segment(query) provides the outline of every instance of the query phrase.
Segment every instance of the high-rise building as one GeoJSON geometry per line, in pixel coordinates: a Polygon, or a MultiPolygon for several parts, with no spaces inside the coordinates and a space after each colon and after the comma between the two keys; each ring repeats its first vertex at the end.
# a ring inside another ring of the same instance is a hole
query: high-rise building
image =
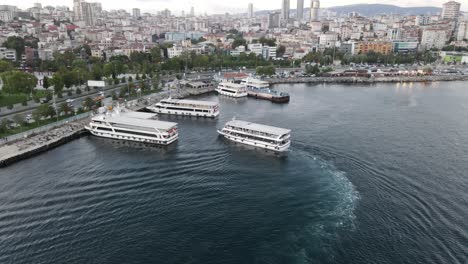
{"type": "Polygon", "coordinates": [[[249,3],[248,6],[248,16],[249,18],[253,18],[254,14],[253,8],[253,4],[251,3],[249,3]]]}
{"type": "Polygon", "coordinates": [[[88,26],[94,26],[96,23],[96,19],[102,11],[102,7],[101,3],[97,2],[94,2],[90,3],[80,0],[74,0],[73,11],[73,15],[74,21],[83,21],[88,26]]]}
{"type": "Polygon", "coordinates": [[[319,15],[318,16],[320,5],[320,1],[318,0],[312,0],[311,5],[311,15],[310,17],[311,21],[318,21],[319,15]]]}
{"type": "Polygon", "coordinates": [[[137,18],[141,16],[140,9],[138,8],[134,8],[133,7],[132,12],[133,17],[137,18]]]}
{"type": "Polygon", "coordinates": [[[304,0],[297,0],[297,13],[296,17],[298,21],[299,21],[303,20],[304,8],[304,0]]]}
{"type": "Polygon", "coordinates": [[[268,28],[270,28],[271,29],[280,27],[280,13],[278,12],[270,12],[268,16],[268,28]]]}
{"type": "Polygon", "coordinates": [[[195,16],[195,11],[193,6],[192,5],[190,12],[190,16],[193,17],[195,16]]]}
{"type": "Polygon", "coordinates": [[[459,19],[458,18],[460,14],[460,8],[461,4],[457,2],[453,1],[449,1],[449,2],[443,4],[443,7],[441,15],[442,19],[453,20],[459,19]]]}
{"type": "Polygon", "coordinates": [[[457,34],[456,36],[458,41],[462,41],[466,39],[468,39],[468,21],[464,21],[460,23],[458,27],[457,34]]]}
{"type": "Polygon", "coordinates": [[[73,20],[76,21],[80,21],[82,20],[81,7],[81,0],[74,0],[73,7],[73,20]]]}
{"type": "Polygon", "coordinates": [[[440,49],[445,46],[445,44],[447,40],[447,31],[445,30],[439,29],[435,29],[427,28],[429,29],[424,29],[422,34],[421,41],[421,49],[424,50],[428,50],[432,48],[435,48],[440,49]]]}
{"type": "Polygon", "coordinates": [[[40,3],[34,3],[33,7],[34,5],[34,8],[42,9],[42,4],[40,3]]]}
{"type": "Polygon", "coordinates": [[[289,20],[290,14],[290,0],[282,0],[281,18],[283,20],[289,20]]]}

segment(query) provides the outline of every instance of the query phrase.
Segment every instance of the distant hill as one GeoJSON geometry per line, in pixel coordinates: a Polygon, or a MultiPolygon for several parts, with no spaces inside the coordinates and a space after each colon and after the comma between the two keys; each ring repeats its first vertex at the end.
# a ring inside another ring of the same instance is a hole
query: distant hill
{"type": "Polygon", "coordinates": [[[436,14],[440,13],[442,9],[437,7],[429,7],[431,6],[423,7],[401,7],[393,5],[379,4],[357,4],[353,5],[350,5],[327,8],[340,14],[347,14],[351,12],[356,12],[364,16],[372,16],[382,14],[390,14],[413,15],[417,15],[436,14]]]}

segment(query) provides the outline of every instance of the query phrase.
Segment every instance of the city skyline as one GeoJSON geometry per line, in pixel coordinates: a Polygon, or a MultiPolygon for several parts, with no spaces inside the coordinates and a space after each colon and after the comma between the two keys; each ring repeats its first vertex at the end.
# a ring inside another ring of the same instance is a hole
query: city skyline
{"type": "MultiPolygon", "coordinates": [[[[219,3],[218,1],[208,0],[195,1],[191,0],[140,0],[133,2],[115,2],[108,0],[99,0],[104,10],[121,9],[125,9],[130,11],[134,8],[139,8],[142,12],[156,12],[167,8],[174,12],[181,12],[190,13],[190,7],[193,6],[197,15],[202,14],[221,14],[226,12],[233,13],[247,13],[248,4],[253,3],[254,11],[267,10],[281,10],[282,6],[282,0],[272,2],[270,1],[241,0],[233,2],[227,2],[219,3]],[[179,8],[183,5],[184,9],[179,8]]],[[[55,6],[64,6],[73,7],[73,0],[68,0],[59,2],[51,0],[38,1],[32,0],[27,0],[19,2],[12,0],[4,0],[2,4],[19,6],[18,7],[23,9],[32,7],[34,3],[40,3],[44,6],[48,5],[55,6]]],[[[441,0],[436,0],[422,1],[420,0],[408,2],[408,1],[397,0],[390,4],[403,7],[408,7],[429,6],[440,7],[447,1],[441,0]]],[[[371,1],[353,0],[347,1],[341,0],[331,1],[322,1],[319,7],[325,8],[355,4],[381,4],[381,2],[376,0],[371,1]]],[[[290,1],[290,9],[297,9],[297,1],[290,1]]],[[[304,3],[304,8],[310,8],[310,1],[306,0],[304,3]]],[[[468,6],[462,5],[461,11],[468,12],[468,6]]]]}

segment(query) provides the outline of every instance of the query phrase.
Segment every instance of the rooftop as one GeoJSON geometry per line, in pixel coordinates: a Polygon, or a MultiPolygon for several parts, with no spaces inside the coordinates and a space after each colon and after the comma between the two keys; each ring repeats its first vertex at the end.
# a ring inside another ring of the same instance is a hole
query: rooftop
{"type": "Polygon", "coordinates": [[[281,128],[265,125],[253,123],[247,121],[237,120],[233,120],[228,122],[227,121],[226,125],[235,126],[233,127],[238,127],[255,131],[271,134],[278,135],[282,135],[287,134],[291,132],[291,130],[287,129],[281,128]]]}
{"type": "Polygon", "coordinates": [[[133,118],[122,116],[115,116],[113,117],[108,117],[106,118],[108,122],[113,123],[131,126],[137,127],[148,128],[156,129],[161,130],[168,130],[178,125],[176,124],[178,123],[166,122],[157,120],[143,119],[133,118]]]}

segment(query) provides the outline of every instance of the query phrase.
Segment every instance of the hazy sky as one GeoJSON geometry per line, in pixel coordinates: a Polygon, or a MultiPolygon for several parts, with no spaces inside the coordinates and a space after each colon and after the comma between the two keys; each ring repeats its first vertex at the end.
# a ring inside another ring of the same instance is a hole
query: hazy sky
{"type": "MultiPolygon", "coordinates": [[[[190,10],[190,6],[194,6],[196,14],[203,14],[206,12],[210,14],[214,13],[237,12],[246,12],[247,6],[250,2],[254,4],[254,10],[280,9],[282,0],[237,0],[233,1],[225,0],[133,0],[129,1],[115,0],[87,0],[90,2],[101,2],[104,9],[130,9],[134,7],[140,8],[143,12],[148,11],[155,11],[167,8],[174,12],[179,13],[183,9],[186,13],[190,10]]],[[[51,6],[61,5],[72,6],[73,0],[20,0],[1,0],[2,4],[12,5],[16,5],[22,8],[31,7],[33,3],[38,2],[44,5],[53,5],[51,6]]],[[[449,0],[393,0],[391,4],[407,7],[410,6],[440,6],[449,0]]],[[[331,1],[321,1],[321,7],[327,7],[362,3],[391,3],[381,0],[333,0],[331,1]]],[[[468,2],[465,0],[461,0],[462,6],[462,10],[468,10],[468,2]]],[[[290,0],[292,9],[296,7],[296,0],[290,0]]],[[[305,6],[310,7],[310,0],[305,0],[305,6]]]]}

